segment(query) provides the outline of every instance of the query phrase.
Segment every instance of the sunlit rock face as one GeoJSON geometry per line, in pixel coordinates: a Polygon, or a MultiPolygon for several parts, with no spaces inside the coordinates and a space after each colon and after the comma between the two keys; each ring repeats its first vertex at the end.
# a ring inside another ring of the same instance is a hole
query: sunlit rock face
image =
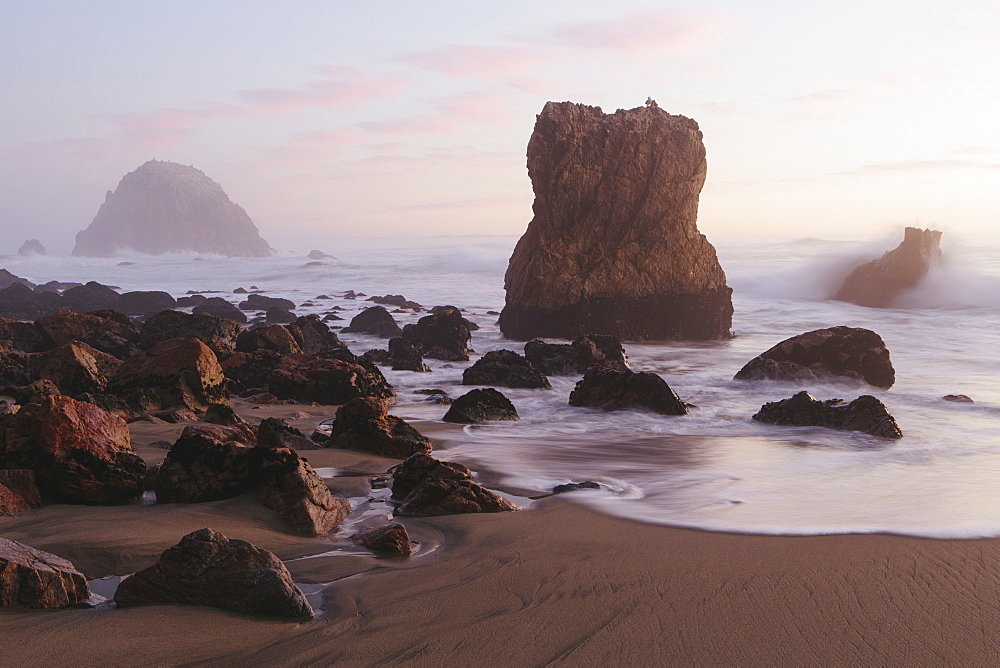
{"type": "Polygon", "coordinates": [[[499,323],[505,337],[522,340],[539,337],[575,338],[588,333],[613,335],[624,340],[721,339],[730,337],[732,314],[731,292],[713,246],[698,231],[696,221],[699,195],[706,176],[705,147],[696,121],[664,112],[652,100],[642,107],[605,114],[600,108],[566,102],[548,102],[538,117],[528,146],[527,165],[535,195],[533,219],[512,254],[505,280],[507,299],[499,323]]]}
{"type": "Polygon", "coordinates": [[[109,191],[92,224],[77,234],[73,256],[111,257],[124,252],[139,252],[151,254],[176,253],[209,253],[227,256],[248,257],[266,257],[275,253],[261,237],[254,223],[242,208],[230,200],[221,186],[198,169],[170,162],[152,160],[124,176],[113,193],[109,191]]]}
{"type": "Polygon", "coordinates": [[[851,302],[868,307],[882,308],[891,306],[896,297],[906,290],[915,287],[927,273],[931,265],[941,259],[940,241],[942,233],[934,230],[905,227],[904,239],[898,247],[885,253],[882,257],[856,268],[845,280],[844,284],[834,296],[834,300],[851,302]]]}

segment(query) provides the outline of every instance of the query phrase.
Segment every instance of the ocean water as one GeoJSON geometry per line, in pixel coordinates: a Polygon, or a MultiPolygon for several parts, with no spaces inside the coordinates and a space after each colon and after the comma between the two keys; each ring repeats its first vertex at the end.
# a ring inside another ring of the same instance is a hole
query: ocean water
{"type": "MultiPolygon", "coordinates": [[[[534,494],[570,481],[597,480],[612,490],[569,495],[604,512],[654,523],[718,530],[776,534],[887,532],[945,538],[1000,536],[1000,317],[1000,247],[957,245],[945,248],[945,261],[894,309],[872,309],[824,300],[853,265],[876,256],[898,242],[858,243],[806,239],[791,241],[715,240],[734,295],[734,339],[722,342],[625,344],[632,369],[660,373],[683,400],[696,406],[688,416],[668,417],[636,411],[607,413],[568,406],[568,396],[579,377],[553,377],[551,390],[502,390],[518,408],[521,422],[454,429],[438,455],[497,473],[507,485],[534,494]],[[731,379],[747,360],[789,336],[833,324],[866,327],[879,333],[888,344],[898,382],[888,391],[824,383],[741,383],[731,379]],[[763,425],[749,419],[763,403],[788,397],[802,388],[823,399],[873,394],[885,403],[904,431],[904,439],[891,442],[857,433],[763,425]],[[946,403],[942,395],[969,394],[975,404],[946,403]]],[[[501,347],[521,351],[524,345],[502,339],[493,314],[504,306],[503,273],[516,237],[472,236],[380,241],[318,239],[273,258],[255,260],[181,256],[98,259],[46,257],[3,257],[0,266],[32,280],[95,280],[127,290],[165,289],[178,297],[192,289],[238,300],[232,289],[253,286],[300,303],[323,293],[334,298],[297,311],[325,313],[331,305],[342,306],[343,325],[370,303],[337,297],[348,289],[373,295],[401,294],[426,306],[454,304],[481,327],[470,343],[478,355],[501,347]],[[307,268],[304,251],[316,247],[337,257],[307,268]]],[[[469,364],[428,360],[432,374],[383,371],[399,393],[394,415],[438,421],[447,408],[426,403],[416,388],[444,388],[453,398],[465,392],[461,373],[469,364]]],[[[386,343],[374,337],[345,334],[340,337],[358,354],[386,343]]],[[[424,314],[395,314],[402,325],[424,314]]]]}

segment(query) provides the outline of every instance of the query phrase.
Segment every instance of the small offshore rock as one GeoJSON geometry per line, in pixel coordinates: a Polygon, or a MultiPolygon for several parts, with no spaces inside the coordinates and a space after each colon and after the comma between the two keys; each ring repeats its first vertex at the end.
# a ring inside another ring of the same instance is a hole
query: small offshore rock
{"type": "Polygon", "coordinates": [[[863,395],[845,405],[841,399],[820,401],[807,392],[802,391],[790,398],[764,404],[753,419],[764,423],[793,426],[820,426],[838,430],[857,431],[884,438],[897,439],[903,436],[898,425],[883,403],[872,395],[863,395]]]}
{"type": "Polygon", "coordinates": [[[496,350],[487,353],[470,367],[463,372],[463,385],[487,385],[514,388],[547,388],[551,387],[547,378],[534,364],[515,352],[508,350],[496,350]]]}
{"type": "Polygon", "coordinates": [[[573,491],[584,490],[598,490],[602,488],[600,484],[594,481],[582,481],[584,482],[562,484],[553,488],[552,494],[559,494],[573,491]]]}
{"type": "Polygon", "coordinates": [[[594,368],[587,372],[570,395],[569,402],[570,406],[599,408],[605,410],[618,410],[634,408],[646,409],[665,415],[687,415],[688,407],[659,375],[649,372],[618,371],[605,368],[594,368]]]}
{"type": "Polygon", "coordinates": [[[949,394],[942,397],[943,400],[951,402],[962,403],[974,403],[973,399],[966,395],[962,394],[949,394]]]}
{"type": "Polygon", "coordinates": [[[442,419],[446,422],[469,424],[474,424],[497,421],[515,421],[520,419],[516,409],[507,397],[492,387],[472,390],[453,401],[449,409],[442,419]]]}

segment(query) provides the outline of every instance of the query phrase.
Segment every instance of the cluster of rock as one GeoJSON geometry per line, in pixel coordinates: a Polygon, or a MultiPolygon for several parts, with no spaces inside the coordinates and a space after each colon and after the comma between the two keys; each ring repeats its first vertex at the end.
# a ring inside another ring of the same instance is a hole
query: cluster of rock
{"type": "Polygon", "coordinates": [[[164,291],[134,291],[122,293],[108,286],[92,281],[85,284],[60,283],[55,281],[41,285],[10,275],[8,286],[0,288],[0,316],[20,320],[29,320],[63,311],[82,313],[103,310],[112,310],[135,316],[145,316],[175,307],[178,301],[164,291]]]}
{"type": "Polygon", "coordinates": [[[807,392],[803,391],[788,399],[767,403],[753,416],[754,420],[770,424],[796,426],[820,426],[839,430],[858,431],[884,438],[898,439],[902,437],[901,430],[882,402],[872,395],[863,395],[846,404],[840,399],[820,401],[807,392]]]}

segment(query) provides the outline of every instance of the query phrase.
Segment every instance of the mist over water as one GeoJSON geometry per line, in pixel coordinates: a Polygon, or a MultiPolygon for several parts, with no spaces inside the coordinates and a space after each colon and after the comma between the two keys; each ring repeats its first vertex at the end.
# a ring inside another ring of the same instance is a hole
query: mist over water
{"type": "MultiPolygon", "coordinates": [[[[507,485],[538,495],[565,481],[603,481],[613,492],[578,492],[571,497],[609,512],[654,523],[764,533],[890,532],[939,537],[1000,536],[1000,389],[998,307],[1000,303],[1000,247],[946,245],[944,262],[893,309],[872,309],[825,300],[853,267],[895,246],[804,240],[778,242],[714,241],[734,292],[734,339],[722,342],[625,344],[633,369],[660,373],[683,400],[696,406],[688,417],[668,417],[635,411],[605,413],[566,405],[577,377],[552,377],[552,390],[503,390],[521,413],[521,422],[452,430],[439,455],[498,473],[507,485]],[[752,357],[791,335],[831,325],[865,327],[880,333],[890,350],[898,381],[889,391],[821,383],[735,383],[731,377],[752,357]],[[763,403],[788,397],[802,388],[823,399],[873,394],[883,401],[900,424],[905,438],[890,442],[857,433],[756,424],[749,418],[763,403]],[[958,392],[973,397],[975,404],[946,403],[941,396],[958,392]]],[[[503,308],[503,273],[516,237],[469,236],[408,240],[312,240],[296,252],[255,260],[181,256],[102,259],[44,257],[3,259],[2,267],[33,280],[95,280],[130,290],[163,289],[180,296],[189,290],[216,291],[236,302],[232,289],[256,287],[300,304],[323,293],[334,298],[296,311],[325,313],[332,304],[343,307],[341,326],[370,303],[336,297],[349,289],[373,295],[401,294],[424,305],[455,304],[480,326],[470,345],[480,354],[502,347],[521,351],[524,345],[501,338],[492,312],[503,308]],[[337,257],[304,269],[310,247],[337,257]]],[[[462,370],[470,364],[428,360],[432,374],[382,370],[399,393],[394,415],[439,421],[446,407],[427,404],[414,390],[435,387],[457,397],[468,389],[461,385],[462,370]]],[[[344,333],[341,337],[355,353],[386,346],[384,339],[344,333]]],[[[419,319],[420,314],[394,314],[402,324],[419,319]]]]}

